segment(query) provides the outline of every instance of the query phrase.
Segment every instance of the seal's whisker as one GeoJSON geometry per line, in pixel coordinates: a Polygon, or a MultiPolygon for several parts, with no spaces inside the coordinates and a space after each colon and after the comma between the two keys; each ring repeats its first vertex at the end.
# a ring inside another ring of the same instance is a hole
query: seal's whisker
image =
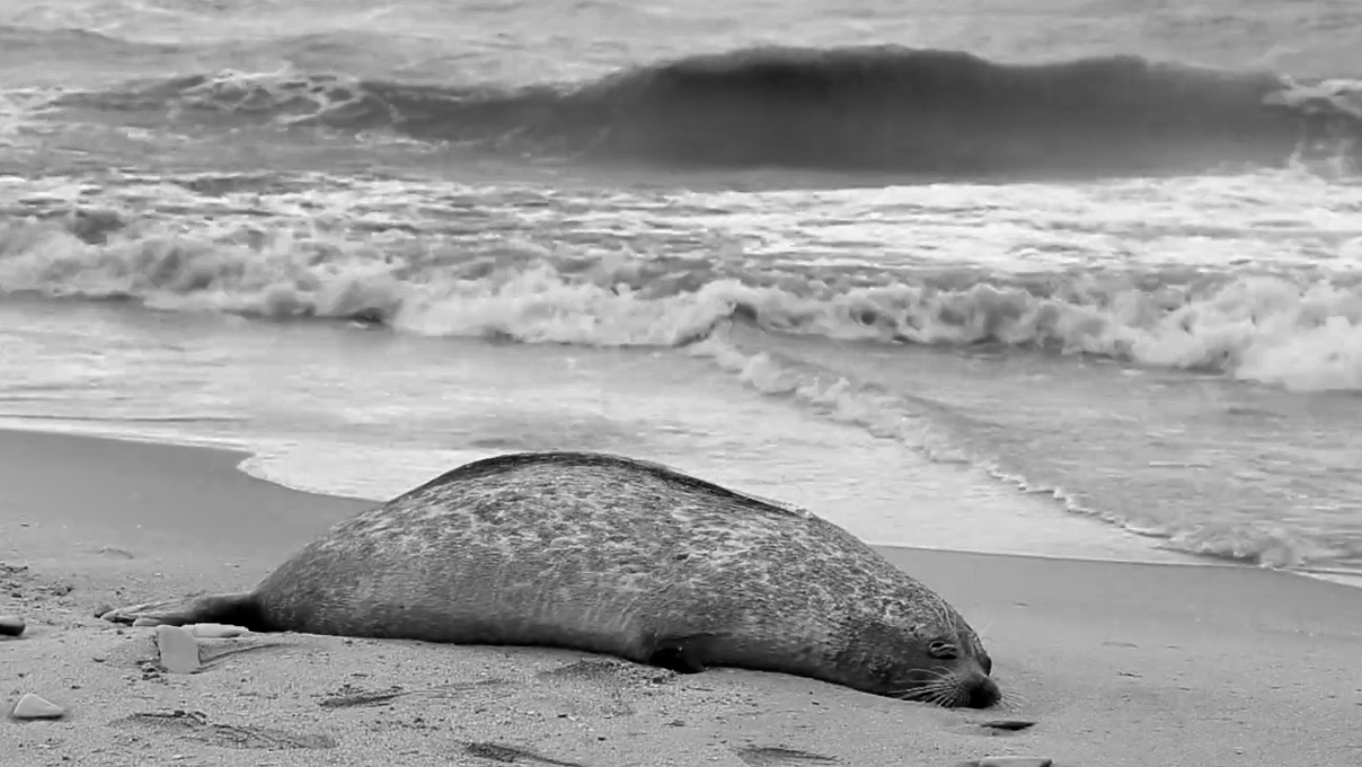
{"type": "Polygon", "coordinates": [[[938,622],[949,628],[952,633],[955,633],[958,629],[956,617],[953,610],[942,600],[934,600],[934,611],[938,622]]]}
{"type": "Polygon", "coordinates": [[[936,689],[948,683],[944,678],[936,678],[923,683],[914,684],[910,687],[898,688],[905,691],[912,690],[927,690],[936,689]]]}
{"type": "Polygon", "coordinates": [[[913,689],[891,692],[888,697],[895,697],[903,700],[914,701],[924,701],[931,696],[932,691],[920,688],[913,689]]]}
{"type": "Polygon", "coordinates": [[[948,695],[958,686],[953,680],[942,680],[942,681],[923,687],[930,695],[935,696],[948,695]]]}
{"type": "Polygon", "coordinates": [[[1025,696],[1017,692],[1003,690],[997,705],[1007,708],[1017,708],[1028,707],[1032,704],[1025,696]]]}
{"type": "Polygon", "coordinates": [[[949,698],[949,691],[945,690],[923,690],[910,695],[899,696],[904,700],[924,703],[930,705],[945,706],[944,701],[949,698]]]}
{"type": "Polygon", "coordinates": [[[894,690],[888,694],[892,697],[898,697],[906,699],[910,699],[927,698],[939,691],[950,687],[950,684],[945,680],[934,680],[925,684],[919,685],[909,688],[905,688],[894,690]]]}
{"type": "Polygon", "coordinates": [[[990,617],[983,627],[976,632],[981,639],[987,637],[988,632],[997,618],[990,617]]]}
{"type": "Polygon", "coordinates": [[[942,707],[951,707],[951,704],[959,703],[959,689],[948,689],[940,690],[933,702],[942,707]]]}

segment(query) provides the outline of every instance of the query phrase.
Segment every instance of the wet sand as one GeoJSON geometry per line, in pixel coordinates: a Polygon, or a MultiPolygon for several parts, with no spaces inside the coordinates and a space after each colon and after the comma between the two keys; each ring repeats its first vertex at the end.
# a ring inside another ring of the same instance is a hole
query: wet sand
{"type": "Polygon", "coordinates": [[[204,640],[205,668],[192,675],[166,674],[154,665],[153,629],[116,627],[92,617],[97,608],[206,590],[246,590],[298,546],[371,502],[296,493],[236,472],[243,455],[225,451],[21,432],[0,432],[0,614],[18,614],[29,622],[24,637],[0,640],[0,702],[7,711],[23,693],[36,693],[68,709],[58,722],[0,722],[0,764],[358,765],[546,764],[618,767],[637,765],[952,765],[990,755],[1019,754],[1051,757],[1059,766],[1362,766],[1362,590],[1253,568],[1130,564],[885,548],[891,560],[947,597],[983,633],[1009,704],[989,711],[950,711],[886,699],[785,675],[719,669],[688,677],[565,650],[428,644],[283,634],[204,640]],[[995,719],[1035,720],[1030,730],[1003,735],[977,725],[995,719]]]}

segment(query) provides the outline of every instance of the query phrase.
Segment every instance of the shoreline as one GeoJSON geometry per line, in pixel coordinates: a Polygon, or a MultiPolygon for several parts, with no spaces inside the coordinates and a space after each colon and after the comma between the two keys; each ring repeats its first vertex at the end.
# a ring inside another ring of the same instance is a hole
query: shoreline
{"type": "Polygon", "coordinates": [[[751,755],[800,751],[858,767],[949,766],[995,754],[1051,757],[1058,766],[1347,764],[1358,755],[1353,726],[1362,711],[1362,672],[1353,661],[1362,642],[1362,595],[1354,589],[1254,567],[1125,563],[895,548],[879,551],[954,604],[982,635],[1009,703],[983,712],[936,709],[779,674],[722,669],[672,678],[654,669],[552,648],[461,646],[288,634],[251,635],[203,642],[204,668],[188,676],[157,670],[152,629],[115,627],[92,616],[98,608],[190,594],[248,589],[298,546],[372,502],[295,492],[236,471],[237,452],[35,432],[0,431],[0,614],[20,614],[30,625],[23,638],[0,640],[0,675],[8,707],[24,692],[45,696],[69,712],[52,724],[0,721],[21,764],[69,759],[84,765],[183,762],[246,767],[265,757],[275,765],[378,764],[399,752],[407,765],[477,764],[488,747],[526,749],[563,763],[596,767],[776,764],[751,755]],[[978,725],[999,718],[1035,721],[1034,728],[1001,736],[978,725]],[[336,704],[357,694],[379,695],[374,705],[336,704]]]}
{"type": "MultiPolygon", "coordinates": [[[[1139,536],[1150,541],[1148,558],[1090,557],[1036,553],[998,552],[958,548],[921,546],[869,540],[864,542],[883,553],[899,550],[940,552],[948,554],[979,555],[1100,563],[1104,562],[1179,567],[1204,567],[1261,569],[1356,588],[1362,588],[1362,571],[1328,568],[1280,568],[1268,567],[1218,556],[1157,547],[1154,542],[1161,539],[1151,536],[1139,536]]],[[[0,421],[0,442],[13,435],[42,435],[77,440],[93,440],[209,451],[235,456],[232,470],[242,476],[291,492],[371,506],[382,504],[383,500],[345,495],[292,486],[245,470],[242,466],[257,456],[248,446],[205,438],[201,439],[178,435],[143,435],[109,432],[104,433],[66,424],[51,424],[44,428],[17,425],[12,421],[0,421]]],[[[1113,528],[1114,533],[1132,534],[1119,528],[1113,528]]]]}

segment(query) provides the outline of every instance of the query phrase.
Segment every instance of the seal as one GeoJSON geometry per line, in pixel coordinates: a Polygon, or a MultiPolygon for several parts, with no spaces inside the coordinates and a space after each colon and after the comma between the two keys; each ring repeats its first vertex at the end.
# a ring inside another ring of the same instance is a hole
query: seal
{"type": "Polygon", "coordinates": [[[1001,699],[988,655],[974,630],[946,601],[840,527],[803,510],[764,501],[651,462],[600,453],[539,452],[503,455],[466,464],[338,525],[300,550],[248,593],[192,597],[114,609],[101,616],[113,622],[181,625],[202,622],[237,624],[258,631],[282,631],[465,644],[554,646],[612,655],[689,674],[710,667],[736,667],[809,677],[867,692],[946,706],[986,708],[1001,699]]]}

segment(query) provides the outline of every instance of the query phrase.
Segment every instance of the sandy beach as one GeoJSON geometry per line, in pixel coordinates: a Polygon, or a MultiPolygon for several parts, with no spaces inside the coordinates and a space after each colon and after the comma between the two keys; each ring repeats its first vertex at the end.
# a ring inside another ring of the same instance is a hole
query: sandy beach
{"type": "Polygon", "coordinates": [[[157,669],[151,628],[119,628],[93,617],[98,608],[206,590],[246,590],[302,543],[370,502],[303,494],[256,480],[234,470],[244,455],[223,451],[5,431],[0,434],[0,614],[18,614],[29,624],[21,639],[0,639],[0,674],[6,711],[25,693],[38,694],[68,710],[59,722],[0,722],[0,765],[471,765],[504,763],[625,767],[631,765],[764,765],[947,766],[995,755],[1043,755],[1062,767],[1362,765],[1362,590],[1264,570],[1236,567],[1143,565],[885,548],[887,557],[949,599],[984,636],[1009,705],[985,711],[951,711],[886,699],[789,676],[722,669],[685,677],[578,652],[536,648],[457,646],[280,634],[203,641],[204,669],[186,676],[157,669]],[[1029,731],[998,735],[978,724],[997,719],[1035,720],[1029,731]]]}

